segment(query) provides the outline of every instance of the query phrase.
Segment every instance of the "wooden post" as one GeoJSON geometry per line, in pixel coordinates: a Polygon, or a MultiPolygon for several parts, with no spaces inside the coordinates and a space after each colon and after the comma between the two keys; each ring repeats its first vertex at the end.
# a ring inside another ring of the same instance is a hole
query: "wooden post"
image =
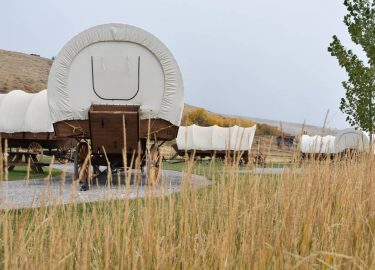
{"type": "Polygon", "coordinates": [[[280,120],[280,123],[281,137],[280,147],[282,150],[285,142],[284,141],[284,136],[282,123],[280,120]]]}

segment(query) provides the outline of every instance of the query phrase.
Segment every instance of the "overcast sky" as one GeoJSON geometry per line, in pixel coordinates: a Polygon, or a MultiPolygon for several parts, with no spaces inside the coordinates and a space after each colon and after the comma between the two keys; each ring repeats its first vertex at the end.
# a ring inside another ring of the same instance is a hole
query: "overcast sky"
{"type": "Polygon", "coordinates": [[[342,21],[345,11],[341,0],[271,0],[227,0],[149,0],[122,1],[108,0],[104,1],[94,0],[35,1],[1,0],[0,19],[0,48],[8,50],[39,54],[49,58],[58,54],[59,50],[76,34],[94,25],[112,22],[128,23],[143,28],[160,38],[173,53],[179,64],[184,78],[186,103],[206,108],[214,112],[295,122],[322,125],[327,111],[329,109],[329,126],[341,128],[348,126],[345,122],[345,116],[338,110],[340,98],[345,95],[341,83],[346,77],[345,73],[338,65],[336,60],[326,51],[334,33],[349,47],[352,46],[348,33],[342,21]]]}

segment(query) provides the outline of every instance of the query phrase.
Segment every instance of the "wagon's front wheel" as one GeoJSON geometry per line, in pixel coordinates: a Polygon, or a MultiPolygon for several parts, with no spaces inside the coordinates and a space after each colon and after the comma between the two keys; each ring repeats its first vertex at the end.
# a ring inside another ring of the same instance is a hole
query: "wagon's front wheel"
{"type": "Polygon", "coordinates": [[[87,187],[88,187],[89,174],[90,162],[90,148],[88,143],[84,141],[80,142],[79,142],[76,148],[74,162],[74,169],[75,179],[78,179],[83,185],[81,189],[83,190],[87,187]]]}

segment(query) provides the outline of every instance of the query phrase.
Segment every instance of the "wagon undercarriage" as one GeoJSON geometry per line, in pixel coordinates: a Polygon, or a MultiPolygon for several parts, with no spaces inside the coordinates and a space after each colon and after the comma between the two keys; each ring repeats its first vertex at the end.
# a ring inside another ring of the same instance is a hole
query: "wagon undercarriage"
{"type": "Polygon", "coordinates": [[[55,130],[58,136],[74,137],[79,141],[76,147],[76,153],[74,159],[74,166],[75,178],[80,180],[82,184],[82,190],[88,189],[92,179],[103,174],[107,175],[122,171],[128,168],[139,170],[146,174],[147,181],[152,183],[157,182],[159,175],[159,165],[161,161],[159,148],[164,142],[175,138],[178,128],[164,120],[158,119],[140,120],[139,113],[139,106],[119,105],[92,105],[89,111],[89,119],[72,122],[69,123],[65,122],[55,123],[55,130]]]}

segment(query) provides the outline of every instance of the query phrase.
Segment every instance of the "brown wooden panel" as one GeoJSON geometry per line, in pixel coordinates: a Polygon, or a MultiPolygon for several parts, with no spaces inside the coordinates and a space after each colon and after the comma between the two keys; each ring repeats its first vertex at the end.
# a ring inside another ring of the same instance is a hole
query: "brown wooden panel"
{"type": "Polygon", "coordinates": [[[87,120],[65,120],[67,121],[62,121],[55,123],[54,124],[54,129],[56,137],[63,138],[69,137],[73,138],[90,138],[90,132],[89,121],[87,120]]]}
{"type": "MultiPolygon", "coordinates": [[[[116,154],[122,154],[122,150],[124,147],[123,121],[125,118],[126,142],[126,149],[128,153],[132,153],[133,151],[137,151],[139,139],[139,115],[138,111],[120,111],[108,110],[108,108],[100,108],[92,106],[89,112],[90,128],[92,151],[94,154],[103,153],[102,147],[104,147],[107,155],[116,154]],[[96,111],[93,109],[104,109],[107,111],[96,111]]],[[[126,110],[125,105],[122,109],[122,110],[126,110]]]]}
{"type": "Polygon", "coordinates": [[[43,132],[37,133],[25,132],[24,135],[24,139],[27,140],[53,140],[55,137],[53,133],[43,132]]]}
{"type": "MultiPolygon", "coordinates": [[[[140,132],[139,137],[146,139],[149,133],[149,122],[150,124],[150,134],[152,139],[154,139],[155,134],[158,140],[172,140],[177,137],[178,127],[165,120],[161,119],[144,119],[140,121],[140,132]]],[[[66,120],[54,124],[54,128],[56,137],[64,138],[68,137],[73,138],[90,138],[90,129],[88,120],[66,120]]],[[[137,106],[112,105],[92,105],[92,109],[94,109],[94,111],[98,111],[102,110],[108,112],[116,112],[115,108],[120,113],[126,111],[134,111],[140,108],[137,106]]]]}
{"type": "Polygon", "coordinates": [[[1,143],[4,147],[6,139],[8,148],[22,148],[27,149],[31,142],[35,142],[40,144],[43,148],[48,149],[57,149],[58,147],[73,148],[76,144],[76,140],[71,138],[63,138],[57,139],[53,133],[26,133],[26,132],[22,134],[18,134],[18,136],[13,136],[5,138],[1,137],[1,143]],[[22,138],[16,138],[20,136],[22,138]]]}
{"type": "Polygon", "coordinates": [[[94,104],[90,106],[90,111],[124,111],[129,112],[133,111],[134,112],[138,112],[140,107],[139,105],[108,105],[98,104],[94,104]]]}
{"type": "Polygon", "coordinates": [[[146,119],[140,121],[140,137],[143,138],[147,138],[150,134],[150,139],[154,139],[155,135],[158,140],[172,140],[176,138],[177,137],[178,127],[165,120],[161,119],[146,119]]]}
{"type": "Polygon", "coordinates": [[[24,133],[22,132],[18,132],[16,133],[0,133],[1,138],[6,139],[24,139],[24,133]]]}

